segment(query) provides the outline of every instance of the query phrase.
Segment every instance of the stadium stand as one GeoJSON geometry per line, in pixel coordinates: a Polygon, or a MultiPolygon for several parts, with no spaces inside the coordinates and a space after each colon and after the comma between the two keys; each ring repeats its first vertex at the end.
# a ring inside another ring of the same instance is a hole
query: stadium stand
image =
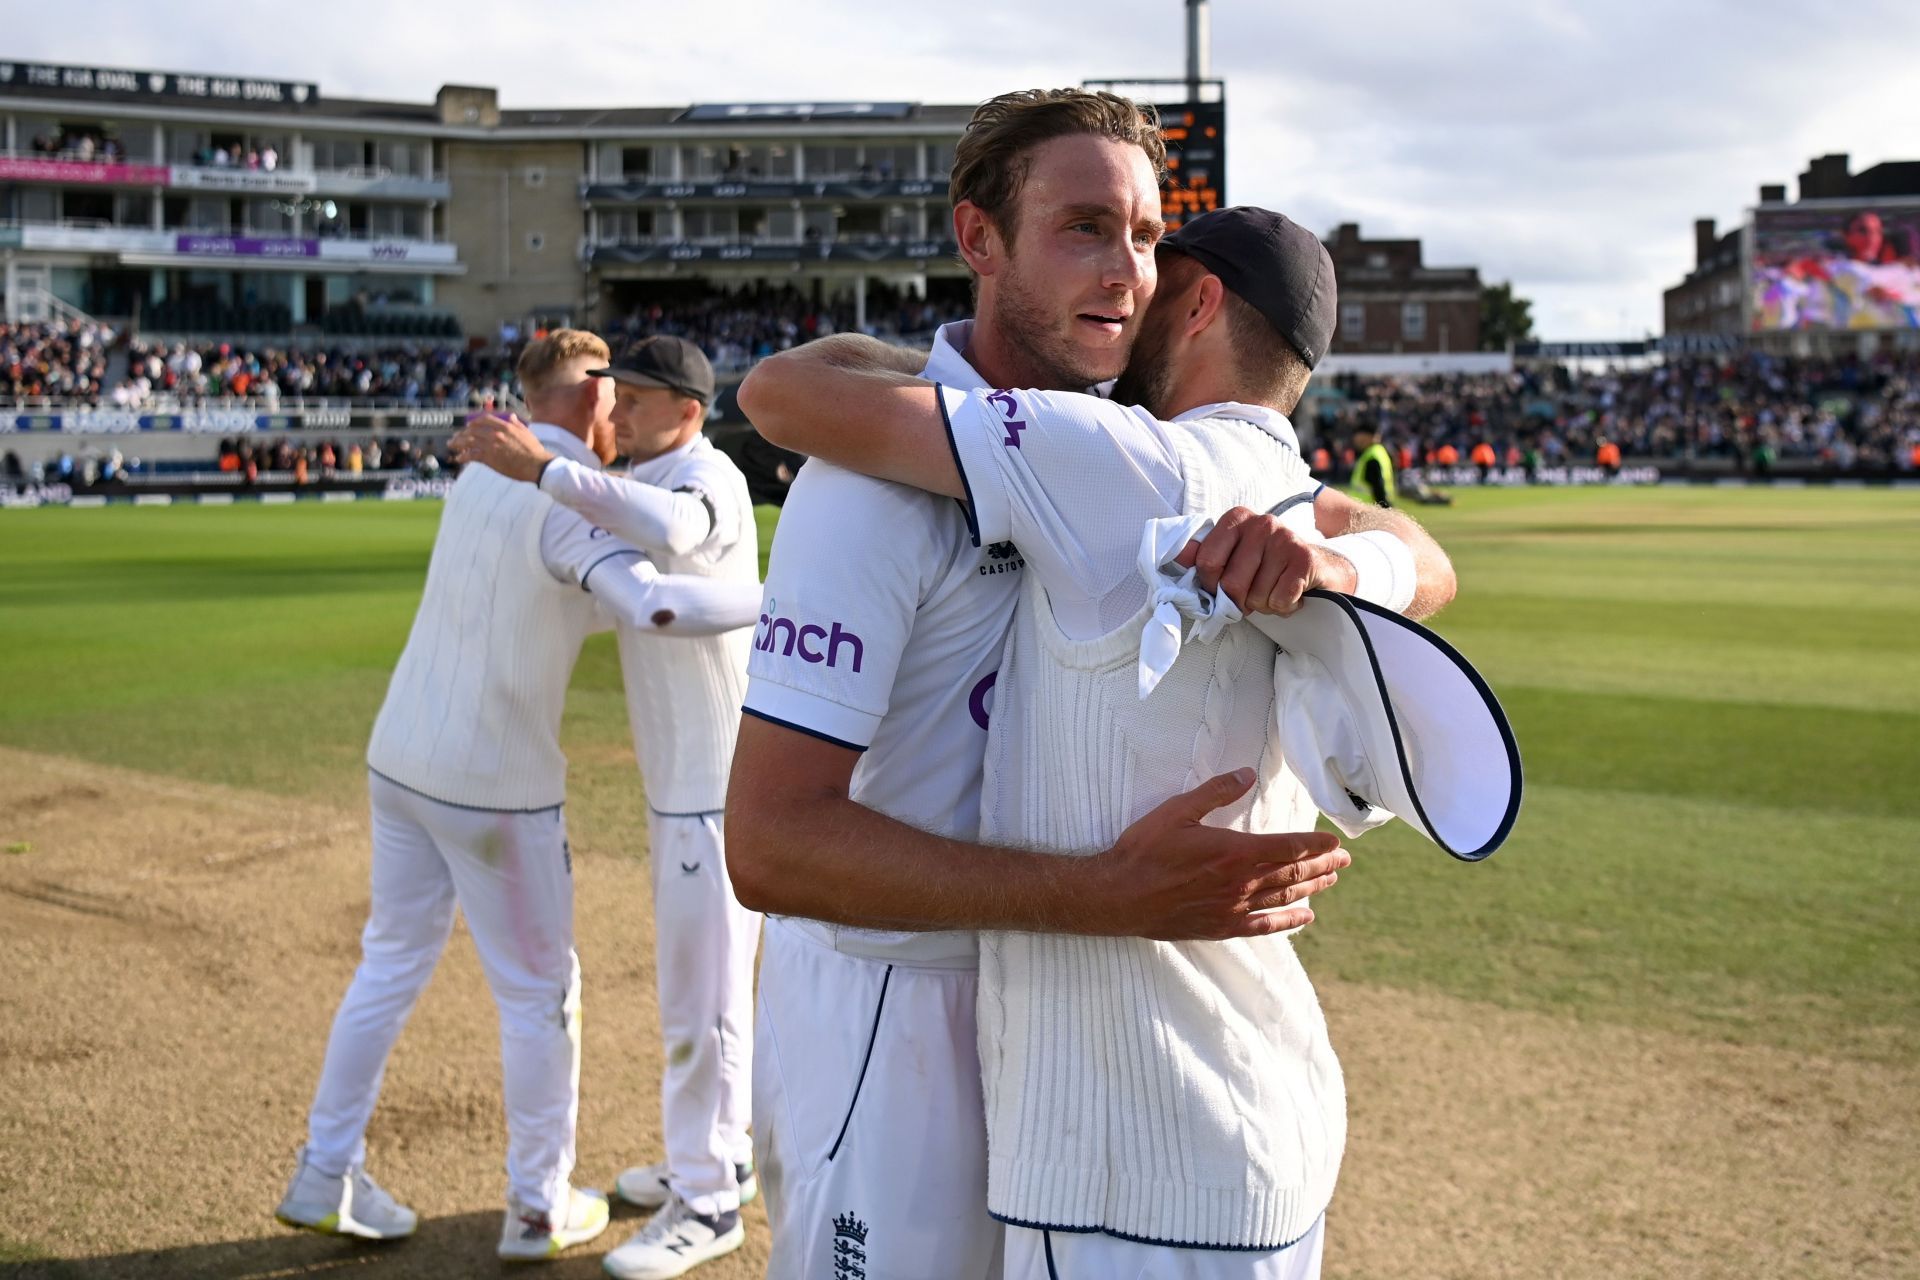
{"type": "Polygon", "coordinates": [[[1359,425],[1369,426],[1419,464],[1469,458],[1476,445],[1488,442],[1502,461],[1515,465],[1531,453],[1544,465],[1594,461],[1609,442],[1625,457],[1654,460],[1722,460],[1758,471],[1788,460],[1832,470],[1912,470],[1920,443],[1920,356],[1911,353],[1858,357],[1794,359],[1749,352],[1724,358],[1675,359],[1646,367],[1584,372],[1559,364],[1518,369],[1505,374],[1443,375],[1406,379],[1336,375],[1303,418],[1312,440],[1337,451],[1359,425]]]}

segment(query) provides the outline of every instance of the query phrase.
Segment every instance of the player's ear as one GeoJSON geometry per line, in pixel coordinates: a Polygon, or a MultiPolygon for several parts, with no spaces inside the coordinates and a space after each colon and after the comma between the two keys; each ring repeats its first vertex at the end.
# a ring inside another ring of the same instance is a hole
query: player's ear
{"type": "Polygon", "coordinates": [[[1224,287],[1219,277],[1209,272],[1202,272],[1188,302],[1186,330],[1189,336],[1197,336],[1216,323],[1224,323],[1224,287]]]}
{"type": "Polygon", "coordinates": [[[954,206],[952,213],[953,230],[961,257],[978,276],[991,276],[1008,254],[999,229],[985,211],[972,201],[963,199],[954,206]]]}

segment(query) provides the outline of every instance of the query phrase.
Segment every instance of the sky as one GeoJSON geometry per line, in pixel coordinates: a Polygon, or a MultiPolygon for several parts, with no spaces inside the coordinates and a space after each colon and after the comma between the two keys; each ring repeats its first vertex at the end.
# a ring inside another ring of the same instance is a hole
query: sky
{"type": "MultiPolygon", "coordinates": [[[[1911,90],[1920,43],[1920,5],[1910,0],[1856,0],[1823,23],[1821,6],[1772,0],[1352,0],[1342,5],[1214,0],[1211,72],[1228,84],[1228,198],[1275,208],[1323,233],[1352,220],[1369,236],[1422,238],[1429,266],[1471,266],[1533,300],[1537,336],[1563,340],[1638,337],[1661,329],[1661,294],[1693,265],[1693,219],[1737,223],[1763,183],[1794,184],[1812,156],[1847,151],[1856,171],[1883,160],[1920,159],[1920,94],[1911,90]]],[[[1182,0],[972,0],[953,6],[838,0],[508,4],[493,0],[333,0],[322,7],[225,3],[183,23],[146,0],[71,0],[57,22],[10,24],[5,54],[11,59],[314,81],[323,95],[429,101],[443,82],[497,86],[503,107],[653,105],[717,102],[888,100],[970,103],[1013,88],[1078,84],[1088,79],[1183,76],[1185,16],[1182,0]]]]}

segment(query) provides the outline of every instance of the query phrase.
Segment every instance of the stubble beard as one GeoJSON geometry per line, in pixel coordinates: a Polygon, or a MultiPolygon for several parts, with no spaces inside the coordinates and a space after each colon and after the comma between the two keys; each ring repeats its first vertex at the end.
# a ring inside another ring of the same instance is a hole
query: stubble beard
{"type": "Polygon", "coordinates": [[[1114,375],[1090,363],[1090,355],[1076,348],[1069,337],[1060,332],[1053,311],[1015,278],[1008,279],[996,299],[994,318],[1003,333],[1021,348],[1026,364],[1026,372],[1036,390],[1082,391],[1114,375]]]}
{"type": "Polygon", "coordinates": [[[1156,417],[1165,418],[1172,391],[1173,378],[1171,365],[1166,356],[1165,345],[1154,330],[1145,327],[1136,341],[1127,365],[1113,387],[1110,399],[1116,404],[1141,406],[1156,417]]]}

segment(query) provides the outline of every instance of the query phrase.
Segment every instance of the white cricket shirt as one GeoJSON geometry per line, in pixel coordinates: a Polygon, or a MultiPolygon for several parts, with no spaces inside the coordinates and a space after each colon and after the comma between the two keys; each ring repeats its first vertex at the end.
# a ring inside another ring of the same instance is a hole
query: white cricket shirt
{"type": "MultiPolygon", "coordinates": [[[[943,836],[976,841],[987,727],[994,681],[1025,561],[1008,541],[976,547],[961,505],[951,499],[860,475],[816,459],[805,463],[792,486],[776,533],[750,663],[745,713],[863,752],[851,779],[850,798],[896,820],[943,836]]],[[[978,952],[973,932],[905,933],[796,920],[818,939],[843,951],[910,963],[969,964],[978,952]]],[[[923,376],[958,389],[985,386],[963,356],[972,322],[957,322],[940,329],[923,376]]]]}

